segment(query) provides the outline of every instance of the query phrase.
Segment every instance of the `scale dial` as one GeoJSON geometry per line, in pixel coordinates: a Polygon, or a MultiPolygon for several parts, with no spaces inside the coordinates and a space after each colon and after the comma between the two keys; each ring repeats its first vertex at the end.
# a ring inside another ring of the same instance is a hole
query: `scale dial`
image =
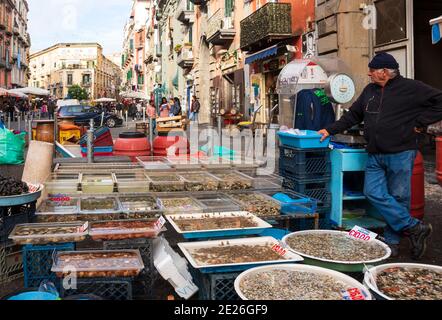
{"type": "Polygon", "coordinates": [[[332,75],[329,79],[329,88],[331,96],[336,103],[345,104],[351,101],[354,97],[356,92],[354,82],[349,75],[341,73],[332,75]]]}

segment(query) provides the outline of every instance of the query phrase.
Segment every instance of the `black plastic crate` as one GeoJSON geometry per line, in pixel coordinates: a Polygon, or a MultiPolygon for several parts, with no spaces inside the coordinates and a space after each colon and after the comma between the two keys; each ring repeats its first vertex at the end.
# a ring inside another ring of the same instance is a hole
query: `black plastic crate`
{"type": "Polygon", "coordinates": [[[51,273],[51,269],[53,264],[53,257],[57,251],[75,251],[75,243],[65,243],[63,244],[54,244],[37,246],[29,245],[24,246],[23,251],[24,284],[25,288],[35,287],[39,287],[41,282],[46,280],[54,283],[59,288],[60,286],[59,279],[57,279],[55,273],[51,273]]]}
{"type": "Polygon", "coordinates": [[[60,294],[61,298],[77,295],[87,294],[91,294],[97,296],[106,300],[132,300],[132,284],[133,278],[122,278],[113,277],[109,278],[77,278],[76,283],[76,289],[67,289],[61,286],[60,290],[60,294]]]}
{"type": "Polygon", "coordinates": [[[283,183],[283,187],[294,191],[304,195],[310,198],[316,199],[318,202],[318,207],[328,206],[332,205],[331,204],[330,179],[318,179],[300,180],[293,178],[289,178],[285,177],[283,183]]]}
{"type": "Polygon", "coordinates": [[[331,170],[330,149],[299,149],[282,146],[280,150],[279,167],[281,176],[290,175],[298,179],[310,179],[330,177],[331,175],[331,170]]]}
{"type": "Polygon", "coordinates": [[[220,273],[208,274],[202,273],[195,269],[191,268],[191,273],[193,277],[194,283],[198,286],[199,290],[199,300],[218,300],[231,301],[240,300],[240,299],[236,292],[234,287],[234,283],[236,279],[240,273],[220,273]]]}
{"type": "Polygon", "coordinates": [[[4,207],[0,207],[0,242],[7,242],[9,235],[17,224],[22,224],[31,222],[35,214],[36,208],[36,204],[37,203],[33,202],[28,204],[16,206],[4,207]]]}
{"type": "Polygon", "coordinates": [[[0,284],[8,283],[23,277],[22,247],[18,245],[15,245],[10,242],[0,242],[0,284]]]}
{"type": "Polygon", "coordinates": [[[128,249],[139,250],[145,267],[137,277],[133,280],[133,296],[143,298],[154,298],[154,284],[158,276],[153,260],[153,239],[129,239],[131,240],[111,241],[104,241],[103,246],[104,250],[117,250],[128,249]]]}

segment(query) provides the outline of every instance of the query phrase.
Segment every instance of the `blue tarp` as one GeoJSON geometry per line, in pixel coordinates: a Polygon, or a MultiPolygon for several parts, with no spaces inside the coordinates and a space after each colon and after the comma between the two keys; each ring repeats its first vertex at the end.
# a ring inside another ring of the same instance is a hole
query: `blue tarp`
{"type": "Polygon", "coordinates": [[[254,61],[261,60],[267,57],[274,55],[276,55],[278,50],[278,46],[276,45],[273,46],[268,48],[260,51],[245,58],[245,64],[250,64],[254,62],[254,61]]]}

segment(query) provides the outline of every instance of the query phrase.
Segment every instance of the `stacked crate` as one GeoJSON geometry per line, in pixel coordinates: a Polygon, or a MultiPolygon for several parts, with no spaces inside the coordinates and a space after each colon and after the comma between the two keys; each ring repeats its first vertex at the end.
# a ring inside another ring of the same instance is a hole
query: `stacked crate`
{"type": "Polygon", "coordinates": [[[319,228],[323,229],[330,228],[331,194],[330,190],[331,176],[331,171],[330,148],[315,148],[311,149],[301,148],[295,148],[284,145],[280,147],[279,170],[280,175],[284,178],[283,187],[304,195],[318,201],[318,212],[320,215],[320,223],[319,228]]]}

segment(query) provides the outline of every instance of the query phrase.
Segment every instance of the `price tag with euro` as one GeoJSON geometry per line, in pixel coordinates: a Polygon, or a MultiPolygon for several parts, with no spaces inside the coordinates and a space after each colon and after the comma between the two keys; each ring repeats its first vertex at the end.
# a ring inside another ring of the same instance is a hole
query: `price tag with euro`
{"type": "Polygon", "coordinates": [[[352,288],[345,290],[341,291],[342,296],[344,300],[365,300],[365,297],[361,291],[357,288],[352,288]]]}
{"type": "Polygon", "coordinates": [[[282,243],[276,243],[272,246],[272,250],[277,253],[277,254],[281,256],[285,256],[285,255],[287,252],[287,250],[282,243]]]}
{"type": "Polygon", "coordinates": [[[162,229],[162,228],[166,222],[166,221],[162,215],[155,223],[155,228],[159,230],[162,229]]]}
{"type": "Polygon", "coordinates": [[[378,235],[375,233],[358,226],[354,226],[352,230],[349,231],[348,236],[352,238],[364,241],[370,241],[375,239],[378,235]]]}

